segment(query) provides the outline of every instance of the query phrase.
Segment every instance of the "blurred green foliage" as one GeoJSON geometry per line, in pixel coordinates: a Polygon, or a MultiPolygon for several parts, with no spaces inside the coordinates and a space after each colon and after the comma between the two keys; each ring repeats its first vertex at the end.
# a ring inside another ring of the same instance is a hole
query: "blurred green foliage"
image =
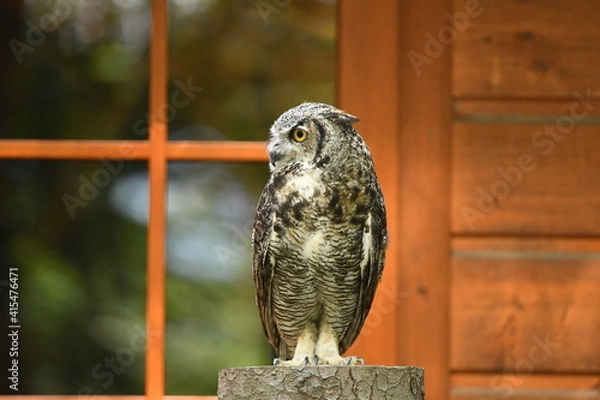
{"type": "MultiPolygon", "coordinates": [[[[0,160],[0,284],[7,279],[9,267],[19,267],[20,369],[19,394],[143,394],[144,386],[145,343],[155,339],[145,333],[147,196],[147,163],[113,161],[112,170],[100,161],[0,160]],[[82,200],[84,205],[69,209],[64,195],[82,200]]],[[[334,102],[335,40],[335,4],[330,1],[290,1],[170,0],[169,5],[169,98],[180,91],[168,115],[171,140],[266,140],[269,125],[282,111],[303,101],[334,102]],[[187,93],[181,88],[191,84],[199,90],[187,93]]],[[[0,137],[20,139],[146,139],[148,91],[149,2],[141,0],[5,0],[0,2],[0,35],[4,44],[0,50],[0,137]]],[[[166,237],[168,254],[166,371],[167,394],[207,394],[216,393],[216,372],[224,367],[270,363],[272,356],[261,327],[254,301],[250,262],[250,224],[257,197],[268,176],[265,164],[175,162],[169,164],[169,222],[166,237]]],[[[0,285],[1,337],[6,338],[7,289],[0,285]]],[[[7,352],[0,354],[3,372],[9,361],[7,352]]],[[[3,383],[0,393],[13,393],[3,383]]]]}

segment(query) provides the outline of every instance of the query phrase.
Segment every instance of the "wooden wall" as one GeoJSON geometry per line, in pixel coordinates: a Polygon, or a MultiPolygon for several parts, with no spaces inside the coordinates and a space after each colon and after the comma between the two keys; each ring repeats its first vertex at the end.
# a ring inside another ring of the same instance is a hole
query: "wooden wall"
{"type": "MultiPolygon", "coordinates": [[[[477,14],[468,19],[468,27],[456,37],[452,57],[451,243],[450,348],[451,393],[454,400],[481,399],[551,399],[600,398],[600,124],[600,2],[584,0],[481,1],[477,14]]],[[[472,1],[455,0],[453,13],[464,12],[472,1]]]]}
{"type": "Polygon", "coordinates": [[[362,335],[353,349],[370,363],[419,365],[425,367],[426,397],[438,400],[535,400],[600,398],[600,0],[432,0],[391,2],[376,0],[369,2],[339,2],[339,105],[362,118],[358,128],[371,146],[391,217],[390,250],[383,285],[385,290],[378,293],[366,335],[362,335]]]}

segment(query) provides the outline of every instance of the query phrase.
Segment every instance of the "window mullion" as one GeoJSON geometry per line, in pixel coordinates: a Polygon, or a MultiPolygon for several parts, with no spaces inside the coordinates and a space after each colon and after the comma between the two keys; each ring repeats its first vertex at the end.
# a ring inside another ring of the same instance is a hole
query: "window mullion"
{"type": "Polygon", "coordinates": [[[150,211],[148,227],[147,258],[147,347],[145,386],[146,398],[154,400],[162,399],[165,392],[165,347],[166,261],[166,241],[165,237],[166,227],[166,205],[167,163],[166,152],[168,133],[168,128],[165,120],[157,117],[157,112],[167,101],[167,7],[166,0],[152,0],[152,26],[150,56],[150,115],[149,140],[149,159],[150,211]]]}

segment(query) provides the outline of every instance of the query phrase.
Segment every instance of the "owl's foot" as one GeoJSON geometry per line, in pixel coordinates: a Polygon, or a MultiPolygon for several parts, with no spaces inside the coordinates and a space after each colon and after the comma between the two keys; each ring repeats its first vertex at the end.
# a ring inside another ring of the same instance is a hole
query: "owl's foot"
{"type": "Polygon", "coordinates": [[[298,337],[293,356],[290,360],[282,360],[278,358],[274,358],[274,365],[283,366],[296,366],[317,365],[314,360],[316,336],[316,327],[309,323],[298,337]]]}
{"type": "Polygon", "coordinates": [[[315,360],[307,356],[303,358],[305,359],[299,358],[294,358],[290,360],[282,360],[276,357],[273,361],[273,365],[280,366],[297,366],[316,365],[316,364],[315,360]]]}
{"type": "Polygon", "coordinates": [[[315,360],[317,365],[364,365],[364,359],[357,357],[351,357],[343,358],[340,354],[337,337],[331,326],[327,320],[323,319],[320,325],[320,330],[315,352],[315,360]]]}

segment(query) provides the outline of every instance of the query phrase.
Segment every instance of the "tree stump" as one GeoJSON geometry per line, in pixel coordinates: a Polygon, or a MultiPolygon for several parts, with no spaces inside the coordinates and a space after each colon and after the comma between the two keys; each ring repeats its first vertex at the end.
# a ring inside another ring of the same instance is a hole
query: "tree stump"
{"type": "Polygon", "coordinates": [[[409,366],[394,367],[378,366],[312,366],[296,367],[274,366],[256,366],[225,369],[219,372],[218,383],[218,400],[275,400],[284,399],[288,400],[303,399],[350,400],[356,399],[365,400],[424,400],[424,372],[422,368],[409,366]]]}

